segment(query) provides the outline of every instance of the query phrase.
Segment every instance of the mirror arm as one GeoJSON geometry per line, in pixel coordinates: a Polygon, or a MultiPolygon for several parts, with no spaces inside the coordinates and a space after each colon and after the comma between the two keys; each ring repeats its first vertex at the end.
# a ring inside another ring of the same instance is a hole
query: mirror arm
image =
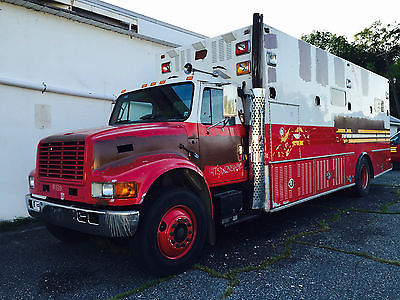
{"type": "Polygon", "coordinates": [[[214,127],[222,123],[223,121],[224,123],[224,127],[226,126],[225,123],[226,119],[227,120],[226,116],[225,118],[214,124],[210,126],[206,129],[207,134],[209,134],[209,130],[214,127]]]}

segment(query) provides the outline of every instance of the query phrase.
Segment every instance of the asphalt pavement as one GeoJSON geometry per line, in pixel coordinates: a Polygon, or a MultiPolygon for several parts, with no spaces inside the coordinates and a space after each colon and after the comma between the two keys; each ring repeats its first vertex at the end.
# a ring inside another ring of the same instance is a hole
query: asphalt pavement
{"type": "Polygon", "coordinates": [[[198,264],[184,273],[168,278],[156,278],[139,269],[125,242],[92,237],[79,244],[65,244],[54,239],[41,224],[24,225],[9,231],[0,233],[0,299],[219,299],[223,298],[232,299],[400,299],[400,175],[400,171],[396,169],[374,180],[368,197],[354,198],[347,189],[243,224],[227,228],[219,228],[217,232],[217,246],[206,246],[198,264]]]}

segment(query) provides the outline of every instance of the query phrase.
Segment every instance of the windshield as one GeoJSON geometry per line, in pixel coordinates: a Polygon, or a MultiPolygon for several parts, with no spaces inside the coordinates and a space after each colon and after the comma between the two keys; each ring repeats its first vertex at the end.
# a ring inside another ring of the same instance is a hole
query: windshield
{"type": "Polygon", "coordinates": [[[110,125],[137,123],[152,122],[175,121],[185,121],[189,116],[191,110],[194,86],[192,82],[184,83],[165,85],[144,89],[121,95],[118,99],[111,116],[110,121],[110,125]]]}

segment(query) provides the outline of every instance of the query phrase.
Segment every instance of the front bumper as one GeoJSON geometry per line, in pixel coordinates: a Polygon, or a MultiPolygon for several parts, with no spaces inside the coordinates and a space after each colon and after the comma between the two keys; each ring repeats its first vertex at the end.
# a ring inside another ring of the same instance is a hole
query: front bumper
{"type": "Polygon", "coordinates": [[[31,216],[43,221],[49,223],[74,230],[90,234],[107,237],[126,237],[133,236],[137,228],[139,220],[139,211],[113,211],[97,209],[89,209],[77,207],[73,205],[63,205],[54,203],[47,201],[45,197],[28,194],[25,197],[28,212],[31,216]]]}

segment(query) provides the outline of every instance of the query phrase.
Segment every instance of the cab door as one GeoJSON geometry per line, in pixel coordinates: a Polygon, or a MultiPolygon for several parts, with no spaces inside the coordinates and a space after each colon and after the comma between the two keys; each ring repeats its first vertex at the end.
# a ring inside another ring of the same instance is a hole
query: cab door
{"type": "Polygon", "coordinates": [[[393,136],[390,140],[391,150],[391,159],[394,166],[397,167],[400,165],[400,133],[397,133],[399,134],[393,136]]]}
{"type": "Polygon", "coordinates": [[[198,127],[200,152],[200,166],[203,171],[207,181],[210,186],[215,186],[243,181],[247,179],[247,171],[245,170],[244,155],[245,130],[238,117],[224,118],[223,113],[223,88],[213,85],[202,84],[200,98],[200,115],[198,127]]]}

